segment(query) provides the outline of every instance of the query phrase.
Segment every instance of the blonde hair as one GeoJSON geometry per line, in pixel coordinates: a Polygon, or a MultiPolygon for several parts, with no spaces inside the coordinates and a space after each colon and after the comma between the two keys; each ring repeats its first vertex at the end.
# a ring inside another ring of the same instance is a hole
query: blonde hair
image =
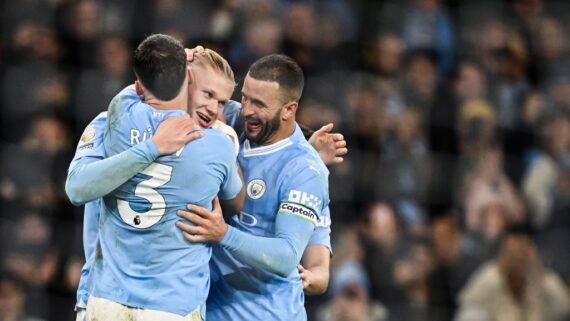
{"type": "Polygon", "coordinates": [[[219,54],[213,50],[206,48],[204,54],[195,54],[194,59],[191,64],[193,64],[204,67],[209,66],[215,71],[220,73],[223,75],[235,85],[236,84],[234,75],[233,71],[230,66],[226,59],[225,59],[219,54]]]}

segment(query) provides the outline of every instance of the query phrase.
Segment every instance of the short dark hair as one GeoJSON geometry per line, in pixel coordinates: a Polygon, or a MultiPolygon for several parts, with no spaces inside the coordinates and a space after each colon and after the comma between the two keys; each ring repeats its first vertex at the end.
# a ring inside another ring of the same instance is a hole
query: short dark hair
{"type": "Polygon", "coordinates": [[[276,82],[279,84],[280,88],[283,88],[283,98],[287,101],[299,101],[304,87],[304,79],[303,72],[299,65],[291,58],[285,55],[279,54],[272,54],[262,57],[253,63],[248,72],[249,76],[257,80],[276,82]]]}
{"type": "Polygon", "coordinates": [[[146,89],[150,91],[156,98],[167,101],[176,97],[180,91],[186,74],[186,56],[183,45],[177,40],[170,36],[162,34],[155,34],[148,37],[142,42],[139,45],[135,51],[133,61],[134,71],[138,79],[146,89]]]}

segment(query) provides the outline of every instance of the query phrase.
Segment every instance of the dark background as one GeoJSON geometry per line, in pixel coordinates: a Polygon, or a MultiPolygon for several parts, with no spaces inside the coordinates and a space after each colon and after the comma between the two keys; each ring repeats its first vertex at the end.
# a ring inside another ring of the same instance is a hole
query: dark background
{"type": "MultiPolygon", "coordinates": [[[[570,306],[568,295],[570,280],[570,65],[568,41],[569,1],[513,0],[411,0],[407,1],[339,0],[290,1],[284,0],[227,0],[223,1],[136,0],[0,0],[0,320],[71,320],[83,256],[81,240],[83,209],[71,206],[64,193],[66,171],[83,128],[101,111],[118,91],[135,80],[130,65],[133,49],[146,35],[159,32],[173,35],[190,47],[200,44],[226,56],[241,83],[251,62],[264,55],[280,51],[295,58],[305,71],[306,85],[297,120],[315,129],[330,121],[346,137],[351,151],[342,164],[331,167],[330,188],[334,251],[330,287],[325,295],[306,299],[310,320],[465,320],[504,320],[483,304],[473,307],[460,300],[460,291],[486,262],[508,262],[514,253],[538,253],[537,258],[524,254],[512,265],[522,267],[522,279],[501,270],[512,289],[527,286],[536,273],[540,285],[548,274],[566,287],[555,295],[570,306]],[[501,246],[501,240],[515,228],[531,238],[523,251],[501,246]]],[[[511,297],[530,320],[544,320],[545,303],[545,299],[529,300],[511,297]]],[[[501,280],[491,284],[507,289],[501,280]]],[[[234,98],[241,99],[237,89],[234,98]]]]}

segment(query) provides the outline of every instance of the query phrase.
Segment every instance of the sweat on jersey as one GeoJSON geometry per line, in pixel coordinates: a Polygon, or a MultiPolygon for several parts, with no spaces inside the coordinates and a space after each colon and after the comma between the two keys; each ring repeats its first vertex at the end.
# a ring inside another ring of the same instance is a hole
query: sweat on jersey
{"type": "MultiPolygon", "coordinates": [[[[93,283],[92,295],[133,307],[157,310],[186,315],[200,305],[204,304],[209,288],[209,271],[208,264],[211,254],[211,246],[204,244],[196,244],[186,241],[174,223],[180,219],[175,213],[190,203],[210,209],[214,196],[219,195],[221,199],[232,199],[240,192],[241,186],[231,142],[224,134],[206,128],[203,138],[189,143],[176,154],[160,157],[140,173],[103,198],[99,228],[99,242],[95,251],[92,272],[93,283]]],[[[106,155],[112,157],[138,144],[143,144],[150,139],[161,121],[171,116],[185,115],[181,110],[158,110],[140,101],[130,85],[114,98],[109,109],[104,145],[106,155]]]]}

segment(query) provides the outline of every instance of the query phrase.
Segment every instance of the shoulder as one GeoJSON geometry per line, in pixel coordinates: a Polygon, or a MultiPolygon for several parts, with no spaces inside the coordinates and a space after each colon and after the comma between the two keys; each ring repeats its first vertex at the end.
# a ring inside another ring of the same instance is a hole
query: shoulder
{"type": "Polygon", "coordinates": [[[223,155],[230,154],[235,159],[234,149],[234,145],[225,133],[214,129],[203,129],[204,136],[194,142],[201,142],[205,149],[207,147],[208,152],[217,155],[223,155]]]}
{"type": "Polygon", "coordinates": [[[235,116],[235,115],[240,113],[241,109],[241,103],[231,100],[224,106],[224,115],[226,118],[235,116]]]}
{"type": "Polygon", "coordinates": [[[118,93],[111,101],[108,108],[108,112],[107,117],[109,122],[113,123],[119,120],[122,116],[130,111],[134,111],[141,112],[141,108],[131,108],[136,104],[142,102],[142,98],[137,95],[134,85],[130,85],[125,88],[118,93]]]}
{"type": "Polygon", "coordinates": [[[218,120],[216,120],[212,126],[212,129],[216,129],[215,130],[223,133],[227,136],[234,146],[234,150],[236,155],[236,157],[239,152],[239,148],[240,149],[238,136],[233,128],[218,120]]]}
{"type": "Polygon", "coordinates": [[[328,177],[329,172],[326,166],[322,161],[316,151],[311,147],[309,143],[305,141],[306,142],[295,142],[292,146],[287,158],[286,167],[298,172],[311,173],[315,176],[319,176],[328,177]]]}
{"type": "Polygon", "coordinates": [[[498,285],[502,282],[499,270],[496,262],[492,261],[484,264],[474,272],[460,293],[460,301],[464,304],[485,301],[488,299],[490,294],[499,293],[498,285]]]}
{"type": "Polygon", "coordinates": [[[95,117],[90,123],[88,126],[92,126],[97,127],[102,126],[106,123],[108,116],[108,112],[106,111],[104,112],[102,112],[95,117]]]}
{"type": "Polygon", "coordinates": [[[107,112],[102,112],[93,119],[87,126],[84,130],[81,137],[79,142],[78,147],[82,147],[83,145],[88,144],[99,139],[99,138],[103,136],[107,119],[107,112]]]}

